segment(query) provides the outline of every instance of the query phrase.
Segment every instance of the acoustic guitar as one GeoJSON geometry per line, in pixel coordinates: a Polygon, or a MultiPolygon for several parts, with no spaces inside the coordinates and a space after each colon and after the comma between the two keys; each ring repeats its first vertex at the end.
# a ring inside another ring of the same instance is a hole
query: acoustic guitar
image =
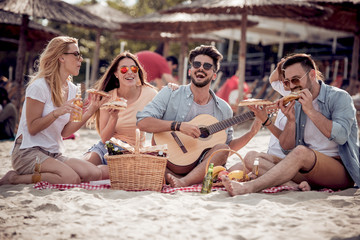
{"type": "Polygon", "coordinates": [[[162,144],[168,144],[168,160],[167,167],[176,174],[185,174],[192,170],[196,165],[198,159],[204,150],[208,148],[212,148],[214,145],[224,143],[226,142],[227,136],[225,129],[231,126],[242,123],[255,117],[253,112],[250,111],[239,115],[219,122],[215,117],[207,114],[202,114],[197,116],[188,123],[199,126],[201,133],[200,138],[194,138],[184,134],[179,131],[169,131],[158,133],[154,133],[154,140],[157,145],[162,144]]]}

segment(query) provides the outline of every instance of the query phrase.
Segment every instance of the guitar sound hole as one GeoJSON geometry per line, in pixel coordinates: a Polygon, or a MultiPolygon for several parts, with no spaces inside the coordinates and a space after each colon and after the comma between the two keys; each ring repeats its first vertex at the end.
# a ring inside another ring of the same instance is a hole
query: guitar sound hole
{"type": "Polygon", "coordinates": [[[208,138],[210,135],[209,131],[208,130],[208,129],[201,127],[200,130],[201,131],[200,138],[208,138]]]}

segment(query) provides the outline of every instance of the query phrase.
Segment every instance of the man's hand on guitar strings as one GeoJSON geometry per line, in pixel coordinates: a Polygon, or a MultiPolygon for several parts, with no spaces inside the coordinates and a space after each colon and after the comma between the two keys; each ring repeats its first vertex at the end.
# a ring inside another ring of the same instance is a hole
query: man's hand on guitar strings
{"type": "Polygon", "coordinates": [[[182,122],[180,129],[180,131],[184,134],[185,134],[194,138],[199,138],[201,133],[199,127],[195,125],[190,124],[186,122],[182,122]]]}

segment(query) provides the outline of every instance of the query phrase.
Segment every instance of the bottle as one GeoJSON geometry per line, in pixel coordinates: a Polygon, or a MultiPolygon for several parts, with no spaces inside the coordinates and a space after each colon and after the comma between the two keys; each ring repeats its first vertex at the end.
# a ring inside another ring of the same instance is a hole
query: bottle
{"type": "Polygon", "coordinates": [[[119,155],[123,154],[123,151],[121,150],[117,147],[115,147],[114,150],[114,155],[119,155]]]}
{"type": "Polygon", "coordinates": [[[160,150],[161,151],[159,151],[157,156],[160,157],[166,157],[166,153],[160,150]]]}
{"type": "MultiPolygon", "coordinates": [[[[72,115],[72,121],[75,122],[81,122],[82,118],[82,113],[75,113],[75,111],[72,115]]],[[[80,99],[82,98],[81,93],[81,85],[79,82],[77,85],[77,89],[76,98],[80,98],[80,99]]],[[[76,100],[75,102],[74,100],[74,104],[81,108],[83,108],[83,101],[81,100],[76,100]]]]}
{"type": "Polygon", "coordinates": [[[212,181],[213,167],[214,166],[213,163],[210,163],[207,173],[204,178],[202,187],[201,192],[202,194],[206,194],[211,192],[212,185],[212,181]]]}
{"type": "Polygon", "coordinates": [[[253,166],[253,168],[252,172],[257,176],[258,176],[259,170],[259,158],[255,158],[253,166]]]}
{"type": "Polygon", "coordinates": [[[108,154],[111,155],[115,155],[115,150],[114,146],[110,141],[106,141],[105,144],[108,151],[108,154]]]}

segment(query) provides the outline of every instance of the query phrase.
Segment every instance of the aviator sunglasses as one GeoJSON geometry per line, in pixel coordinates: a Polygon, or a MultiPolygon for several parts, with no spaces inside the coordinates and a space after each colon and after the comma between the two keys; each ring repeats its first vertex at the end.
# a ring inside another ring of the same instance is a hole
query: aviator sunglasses
{"type": "Polygon", "coordinates": [[[79,61],[81,57],[82,59],[82,54],[76,51],[77,52],[67,53],[62,53],[65,54],[71,54],[78,58],[79,61]]]}
{"type": "MultiPolygon", "coordinates": [[[[202,65],[201,62],[197,61],[194,61],[192,64],[192,65],[195,69],[199,69],[201,66],[202,65]]],[[[209,63],[205,62],[203,63],[203,67],[205,70],[209,70],[211,69],[213,65],[209,63]]]]}
{"type": "Polygon", "coordinates": [[[137,73],[139,69],[137,66],[133,65],[129,67],[127,66],[123,66],[120,68],[120,72],[123,74],[127,73],[129,69],[134,73],[137,73]]]}
{"type": "MultiPolygon", "coordinates": [[[[294,85],[299,85],[301,80],[312,70],[309,70],[300,78],[295,77],[289,80],[283,80],[283,83],[285,87],[290,87],[290,82],[294,85]]],[[[285,72],[283,72],[283,75],[285,75],[285,72]]]]}

